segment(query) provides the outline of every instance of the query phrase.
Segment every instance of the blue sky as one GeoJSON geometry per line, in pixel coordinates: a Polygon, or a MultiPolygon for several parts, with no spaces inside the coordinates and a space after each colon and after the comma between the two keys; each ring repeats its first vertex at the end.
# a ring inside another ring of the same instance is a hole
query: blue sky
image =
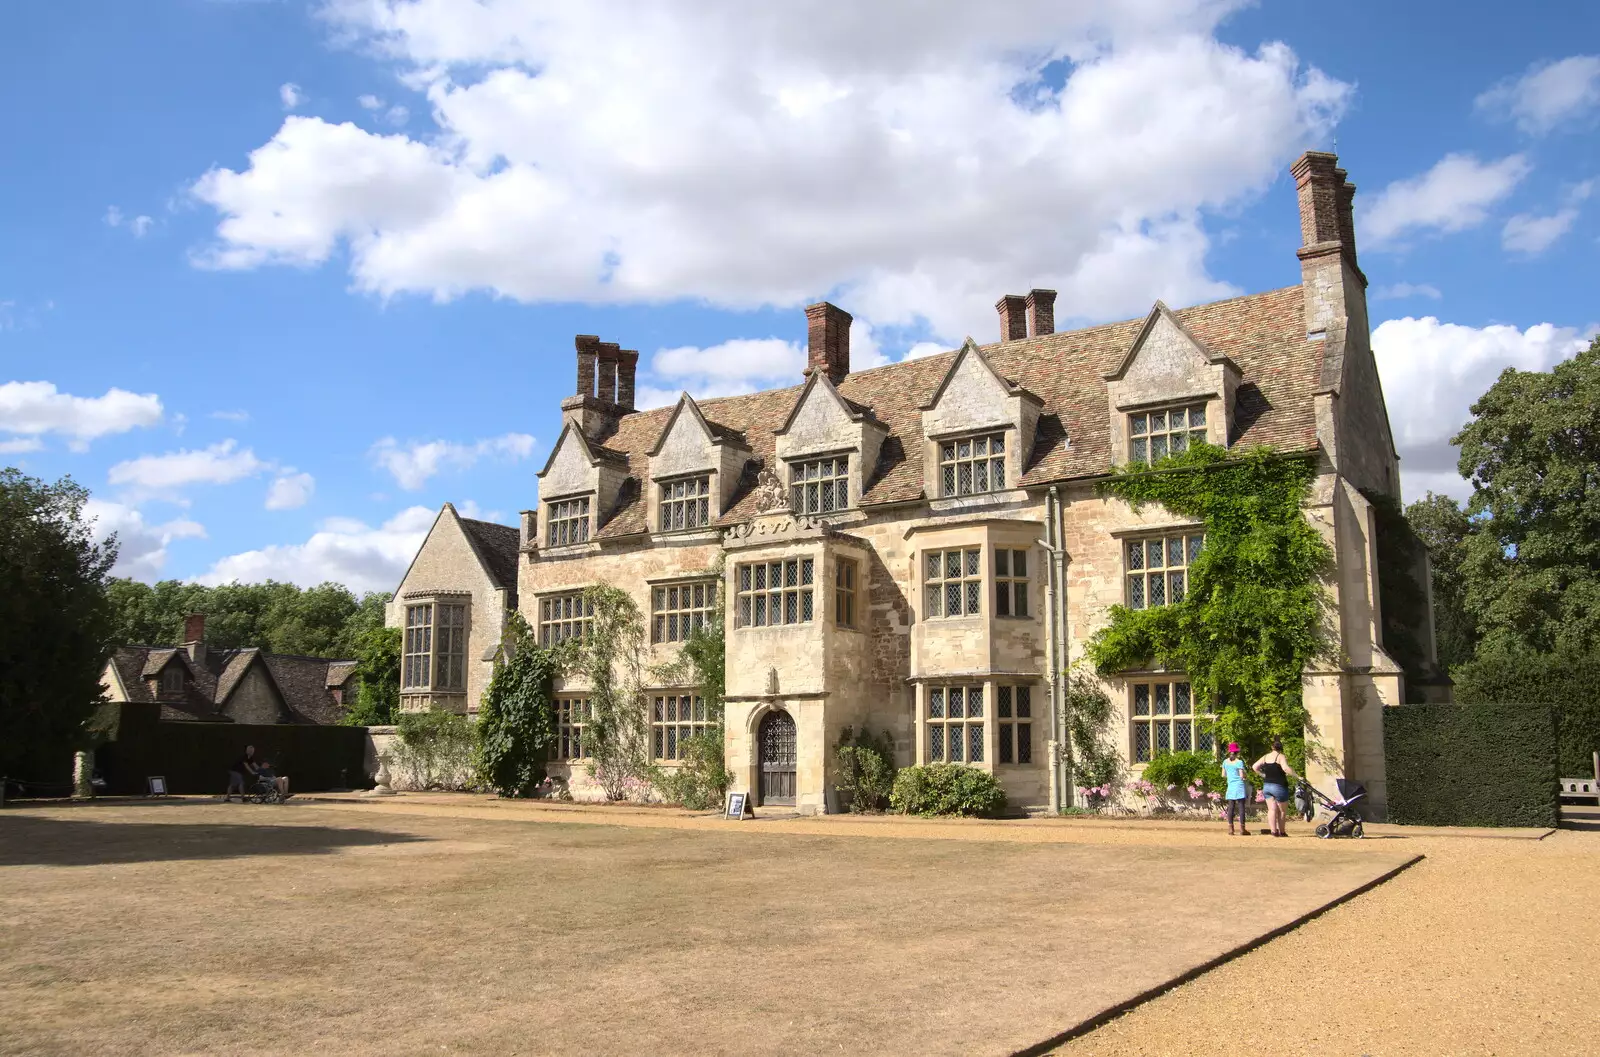
{"type": "Polygon", "coordinates": [[[0,9],[0,88],[12,103],[0,123],[0,458],[43,478],[70,474],[92,490],[100,526],[123,540],[123,571],[144,578],[342,580],[361,590],[390,588],[440,502],[510,523],[528,505],[573,380],[573,334],[590,332],[639,350],[646,398],[735,392],[798,380],[805,303],[828,297],[854,313],[857,366],[995,337],[994,299],[1038,285],[1061,289],[1060,325],[1138,316],[1157,296],[1179,305],[1297,282],[1298,225],[1287,165],[1302,148],[1336,149],[1358,188],[1358,241],[1408,496],[1432,489],[1464,494],[1447,440],[1503,366],[1548,367],[1595,330],[1594,273],[1600,246],[1600,15],[1592,3],[1234,4],[1205,0],[1115,4],[1018,3],[1008,20],[887,0],[873,5],[560,5],[521,0],[66,0],[0,9]]]}

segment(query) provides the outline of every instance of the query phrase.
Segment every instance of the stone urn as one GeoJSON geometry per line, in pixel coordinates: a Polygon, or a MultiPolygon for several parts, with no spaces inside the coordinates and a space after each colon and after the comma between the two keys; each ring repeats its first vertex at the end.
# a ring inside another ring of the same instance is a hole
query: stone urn
{"type": "Polygon", "coordinates": [[[385,755],[379,757],[379,768],[375,776],[376,786],[366,795],[375,796],[388,796],[395,795],[395,791],[390,786],[391,777],[388,765],[388,759],[385,755]]]}

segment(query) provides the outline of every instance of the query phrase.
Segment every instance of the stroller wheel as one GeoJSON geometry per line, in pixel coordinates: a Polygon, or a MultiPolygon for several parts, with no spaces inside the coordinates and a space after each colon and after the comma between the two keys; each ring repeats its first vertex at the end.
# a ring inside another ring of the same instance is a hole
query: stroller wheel
{"type": "Polygon", "coordinates": [[[1330,835],[1329,825],[1325,824],[1321,824],[1316,827],[1315,833],[1317,837],[1327,839],[1330,835]]]}
{"type": "Polygon", "coordinates": [[[1349,835],[1353,838],[1359,839],[1363,837],[1363,830],[1361,822],[1357,821],[1353,826],[1349,835]]]}

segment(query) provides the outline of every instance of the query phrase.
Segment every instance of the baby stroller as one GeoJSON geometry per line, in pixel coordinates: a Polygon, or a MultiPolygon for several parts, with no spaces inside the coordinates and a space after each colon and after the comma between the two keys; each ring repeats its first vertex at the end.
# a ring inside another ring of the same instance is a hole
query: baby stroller
{"type": "Polygon", "coordinates": [[[1311,821],[1315,810],[1311,807],[1313,801],[1333,813],[1329,820],[1317,825],[1315,832],[1318,838],[1350,837],[1363,838],[1362,821],[1357,804],[1366,797],[1364,786],[1351,779],[1336,778],[1339,799],[1329,798],[1303,780],[1299,782],[1296,794],[1296,803],[1306,821],[1311,821]]]}

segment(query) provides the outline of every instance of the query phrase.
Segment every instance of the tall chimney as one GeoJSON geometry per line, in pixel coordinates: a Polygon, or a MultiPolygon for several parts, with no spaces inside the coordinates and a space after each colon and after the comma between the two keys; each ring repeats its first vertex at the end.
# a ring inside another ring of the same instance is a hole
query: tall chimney
{"type": "Polygon", "coordinates": [[[575,335],[575,345],[577,353],[577,370],[576,395],[580,397],[591,397],[595,395],[599,337],[595,335],[581,335],[575,335]]]}
{"type": "Polygon", "coordinates": [[[204,655],[204,641],[205,615],[200,613],[186,615],[184,623],[184,636],[183,645],[190,657],[191,661],[198,664],[202,662],[204,655]]]}
{"type": "Polygon", "coordinates": [[[1353,218],[1353,199],[1356,189],[1355,185],[1348,182],[1346,170],[1336,168],[1335,173],[1340,181],[1337,192],[1338,216],[1338,226],[1344,251],[1353,265],[1357,263],[1356,245],[1353,218]]]}
{"type": "Polygon", "coordinates": [[[824,370],[834,385],[839,383],[850,373],[849,334],[853,316],[827,301],[807,306],[805,310],[808,323],[808,359],[807,376],[818,370],[824,370]]]}
{"type": "Polygon", "coordinates": [[[1035,337],[1048,335],[1054,333],[1054,303],[1058,292],[1054,290],[1035,288],[1026,297],[1026,310],[1029,335],[1035,337]]]}
{"type": "Polygon", "coordinates": [[[639,353],[635,350],[619,350],[617,368],[616,403],[622,411],[635,411],[636,387],[636,370],[639,353]]]}
{"type": "Polygon", "coordinates": [[[1343,173],[1337,167],[1337,155],[1325,152],[1306,152],[1290,167],[1297,187],[1304,250],[1328,243],[1341,243],[1339,188],[1344,184],[1343,173]]]}
{"type": "Polygon", "coordinates": [[[601,342],[597,344],[597,398],[606,404],[616,404],[616,400],[620,347],[617,343],[601,342]]]}
{"type": "Polygon", "coordinates": [[[1000,340],[1003,342],[1026,339],[1027,335],[1027,321],[1026,316],[1027,300],[1024,296],[1006,294],[995,303],[1000,319],[1000,340]]]}

